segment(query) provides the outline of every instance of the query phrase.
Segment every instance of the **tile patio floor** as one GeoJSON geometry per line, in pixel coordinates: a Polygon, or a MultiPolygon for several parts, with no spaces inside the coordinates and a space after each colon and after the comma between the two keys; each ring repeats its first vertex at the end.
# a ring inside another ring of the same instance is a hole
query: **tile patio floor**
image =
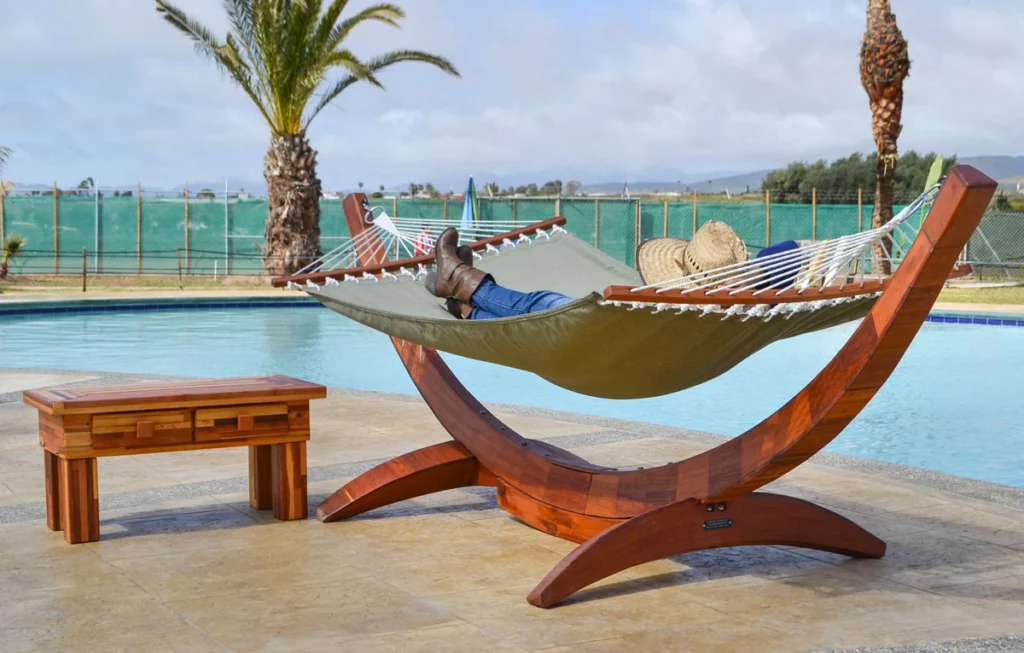
{"type": "MultiPolygon", "coordinates": [[[[861,560],[776,546],[695,553],[642,566],[610,578],[551,611],[529,607],[524,596],[574,545],[528,528],[496,508],[493,488],[453,491],[407,502],[349,521],[323,525],[315,520],[281,523],[247,507],[245,448],[103,459],[99,462],[102,541],[71,547],[42,521],[42,456],[36,441],[35,411],[17,402],[0,403],[0,652],[50,649],[207,651],[232,650],[470,651],[572,650],[793,651],[908,645],[957,639],[1024,635],[1024,510],[886,477],[817,464],[804,465],[771,489],[821,502],[886,538],[890,551],[882,560],[861,560]]],[[[313,404],[313,437],[308,450],[312,507],[348,479],[384,458],[447,439],[422,402],[341,392],[313,404]]],[[[546,439],[598,463],[648,466],[685,457],[709,445],[685,432],[657,427],[627,431],[600,420],[516,413],[499,415],[523,434],[546,439]]]]}

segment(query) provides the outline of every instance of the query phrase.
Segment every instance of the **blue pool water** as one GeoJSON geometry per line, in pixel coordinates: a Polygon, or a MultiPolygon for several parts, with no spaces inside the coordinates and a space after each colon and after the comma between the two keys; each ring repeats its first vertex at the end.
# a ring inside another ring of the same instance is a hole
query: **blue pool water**
{"type": "MultiPolygon", "coordinates": [[[[332,386],[412,394],[416,392],[386,337],[322,308],[191,310],[0,317],[0,360],[3,366],[217,377],[283,373],[332,386]]],[[[892,377],[867,408],[827,450],[1024,487],[1024,328],[1014,327],[927,323],[892,377]]],[[[636,401],[603,400],[578,395],[556,387],[528,373],[451,356],[445,358],[464,383],[481,401],[508,403],[663,424],[731,435],[738,434],[778,408],[809,381],[847,340],[855,325],[848,325],[776,343],[715,380],[676,395],[636,401]]]]}

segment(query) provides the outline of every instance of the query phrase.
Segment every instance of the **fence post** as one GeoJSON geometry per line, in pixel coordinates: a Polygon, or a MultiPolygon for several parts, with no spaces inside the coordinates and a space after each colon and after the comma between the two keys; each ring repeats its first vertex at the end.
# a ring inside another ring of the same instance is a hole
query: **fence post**
{"type": "Polygon", "coordinates": [[[59,229],[58,206],[58,190],[57,183],[54,181],[53,188],[53,244],[54,266],[54,274],[59,275],[59,229]]]}
{"type": "Polygon", "coordinates": [[[594,216],[594,247],[600,250],[600,201],[595,197],[594,204],[595,209],[594,216]]]}
{"type": "Polygon", "coordinates": [[[448,212],[449,207],[448,206],[448,198],[444,196],[443,201],[443,221],[447,223],[449,213],[448,212]]]}
{"type": "Polygon", "coordinates": [[[137,274],[141,274],[142,268],[142,213],[141,182],[138,182],[136,198],[137,200],[136,212],[137,244],[137,274]]]}
{"type": "Polygon", "coordinates": [[[5,240],[5,193],[2,184],[0,184],[0,244],[5,240]]]}
{"type": "Polygon", "coordinates": [[[98,183],[94,182],[94,250],[95,254],[94,263],[94,274],[100,274],[100,246],[99,242],[100,236],[100,212],[99,199],[100,195],[98,187],[98,183]]]}
{"type": "MultiPolygon", "coordinates": [[[[189,259],[189,192],[187,181],[184,186],[184,238],[185,260],[185,268],[188,269],[189,259]]],[[[179,262],[179,278],[180,276],[180,260],[179,262]]],[[[180,247],[179,249],[179,259],[180,257],[180,247]]]]}
{"type": "Polygon", "coordinates": [[[179,281],[179,289],[183,288],[182,277],[182,272],[181,251],[181,247],[176,248],[177,254],[177,266],[179,281]]]}
{"type": "MultiPolygon", "coordinates": [[[[642,234],[641,224],[642,216],[641,202],[638,198],[635,202],[635,229],[633,253],[635,258],[635,255],[636,249],[639,245],[642,234]]],[[[635,264],[635,259],[634,260],[634,266],[635,264]]]]}
{"type": "Polygon", "coordinates": [[[697,196],[697,192],[695,188],[693,191],[693,198],[692,200],[693,204],[692,225],[691,238],[696,232],[698,228],[698,219],[697,196]]]}
{"type": "MultiPolygon", "coordinates": [[[[230,268],[230,250],[229,227],[229,213],[228,190],[228,181],[225,177],[225,188],[224,211],[225,222],[224,235],[225,267],[225,277],[228,276],[230,268]]],[[[268,200],[268,207],[269,205],[269,198],[268,200]]]]}
{"type": "Polygon", "coordinates": [[[812,241],[817,241],[817,210],[816,187],[812,187],[812,241]]]}
{"type": "Polygon", "coordinates": [[[668,227],[669,215],[668,200],[666,197],[663,201],[663,237],[668,237],[668,227]]]}
{"type": "Polygon", "coordinates": [[[863,231],[863,195],[862,188],[858,188],[858,233],[863,231]]]}
{"type": "Polygon", "coordinates": [[[82,252],[82,291],[83,293],[87,291],[87,248],[83,247],[82,252]]]}
{"type": "MultiPolygon", "coordinates": [[[[512,198],[512,221],[513,227],[517,223],[518,210],[518,202],[516,198],[512,198]]],[[[558,200],[556,200],[556,206],[555,215],[559,214],[557,204],[558,200]]]]}
{"type": "MultiPolygon", "coordinates": [[[[561,217],[561,209],[560,202],[561,204],[561,199],[560,197],[556,197],[555,204],[555,216],[560,217],[561,217]]],[[[514,200],[515,203],[518,200],[514,200]]]]}
{"type": "Polygon", "coordinates": [[[393,208],[392,217],[397,217],[398,215],[398,211],[397,196],[393,196],[393,208]]]}
{"type": "Polygon", "coordinates": [[[766,224],[765,247],[769,247],[771,244],[771,202],[770,189],[766,189],[765,192],[766,216],[766,224]]]}

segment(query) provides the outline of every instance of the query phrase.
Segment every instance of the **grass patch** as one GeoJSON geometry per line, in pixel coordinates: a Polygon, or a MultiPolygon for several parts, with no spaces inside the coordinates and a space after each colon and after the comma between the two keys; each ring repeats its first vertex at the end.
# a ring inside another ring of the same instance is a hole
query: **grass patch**
{"type": "Polygon", "coordinates": [[[1024,287],[1007,287],[1003,288],[952,288],[944,289],[940,294],[938,301],[942,302],[961,303],[996,304],[1024,304],[1024,287]]]}
{"type": "MultiPolygon", "coordinates": [[[[268,278],[254,276],[237,276],[215,279],[211,276],[184,276],[180,282],[176,275],[102,275],[87,277],[87,291],[102,292],[106,291],[127,292],[166,290],[258,290],[271,288],[268,278]]],[[[81,291],[81,276],[49,275],[15,275],[0,283],[0,291],[13,294],[18,293],[63,292],[81,291]]]]}

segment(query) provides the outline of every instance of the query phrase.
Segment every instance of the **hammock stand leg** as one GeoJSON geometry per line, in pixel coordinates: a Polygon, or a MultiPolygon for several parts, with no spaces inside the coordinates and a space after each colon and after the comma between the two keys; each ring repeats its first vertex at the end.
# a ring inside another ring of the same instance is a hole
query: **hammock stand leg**
{"type": "Polygon", "coordinates": [[[368,471],[346,484],[327,499],[317,508],[316,514],[319,521],[328,522],[349,518],[386,505],[440,491],[475,485],[494,486],[494,477],[463,447],[453,440],[423,448],[392,459],[368,471]]]}
{"type": "Polygon", "coordinates": [[[831,511],[801,499],[768,493],[754,493],[736,501],[705,504],[694,499],[673,503],[647,511],[593,537],[565,557],[528,596],[528,602],[537,607],[551,607],[577,591],[613,574],[644,563],[694,551],[734,546],[781,545],[808,548],[860,558],[878,558],[885,554],[885,543],[848,519],[831,511]]]}
{"type": "MultiPolygon", "coordinates": [[[[349,483],[317,510],[322,520],[339,519],[406,498],[464,485],[497,485],[500,506],[530,525],[562,538],[585,543],[556,566],[529,596],[530,603],[547,608],[591,583],[638,564],[689,551],[741,545],[792,545],[861,557],[883,556],[885,543],[852,522],[824,508],[793,498],[755,491],[796,468],[833,440],[862,410],[894,370],[926,318],[964,246],[979,223],[995,191],[996,183],[967,165],[953,168],[909,252],[886,288],[843,348],[802,391],[755,427],[725,443],[686,460],[643,470],[615,470],[593,465],[556,447],[523,438],[491,414],[458,380],[434,349],[392,338],[398,354],[429,408],[456,442],[426,448],[387,462],[349,483]]],[[[352,235],[361,234],[364,195],[350,195],[343,204],[352,235]]]]}

